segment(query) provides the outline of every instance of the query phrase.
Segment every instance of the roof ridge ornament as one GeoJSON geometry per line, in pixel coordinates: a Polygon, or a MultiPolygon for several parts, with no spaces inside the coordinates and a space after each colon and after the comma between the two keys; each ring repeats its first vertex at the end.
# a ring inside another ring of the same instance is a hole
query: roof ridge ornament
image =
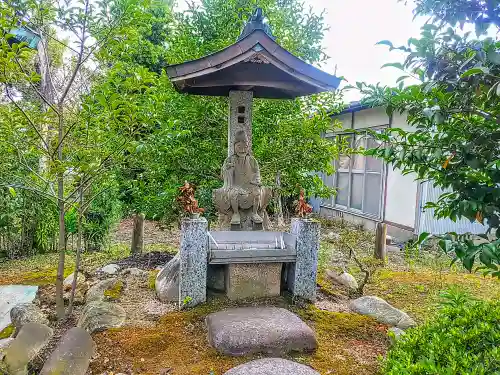
{"type": "Polygon", "coordinates": [[[270,26],[266,21],[265,23],[265,17],[264,17],[262,8],[257,7],[252,15],[247,22],[242,32],[238,38],[237,41],[241,40],[256,30],[262,30],[270,37],[274,40],[275,38],[272,33],[270,26]]]}

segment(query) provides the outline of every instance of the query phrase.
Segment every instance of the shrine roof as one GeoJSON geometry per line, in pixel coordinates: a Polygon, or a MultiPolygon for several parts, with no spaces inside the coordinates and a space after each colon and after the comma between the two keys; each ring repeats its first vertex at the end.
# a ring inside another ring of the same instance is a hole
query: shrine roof
{"type": "Polygon", "coordinates": [[[338,89],[340,78],[329,74],[301,60],[276,43],[267,25],[253,24],[248,25],[235,43],[220,51],[195,60],[173,65],[167,66],[167,74],[178,92],[198,95],[221,96],[228,96],[231,90],[253,91],[254,97],[279,99],[284,98],[288,99],[338,89]]]}

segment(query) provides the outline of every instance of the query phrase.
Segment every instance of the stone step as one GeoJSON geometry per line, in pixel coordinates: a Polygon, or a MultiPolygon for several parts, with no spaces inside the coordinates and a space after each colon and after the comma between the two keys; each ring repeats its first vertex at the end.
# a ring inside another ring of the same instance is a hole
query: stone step
{"type": "Polygon", "coordinates": [[[317,341],[313,330],[296,315],[286,309],[273,307],[246,307],[222,311],[209,315],[206,320],[210,345],[223,354],[231,356],[241,356],[258,353],[280,356],[290,352],[311,352],[317,348],[317,341]]]}
{"type": "Polygon", "coordinates": [[[301,375],[320,375],[320,373],[307,366],[287,360],[278,358],[266,358],[252,361],[234,368],[225,373],[224,375],[301,375]]]}

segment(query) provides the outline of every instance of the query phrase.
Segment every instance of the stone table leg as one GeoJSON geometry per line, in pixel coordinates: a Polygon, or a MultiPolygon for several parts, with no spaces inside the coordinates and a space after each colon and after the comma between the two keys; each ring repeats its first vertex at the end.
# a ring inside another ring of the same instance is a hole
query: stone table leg
{"type": "Polygon", "coordinates": [[[316,282],[318,259],[319,244],[320,238],[320,223],[309,219],[292,219],[292,229],[291,233],[295,235],[297,239],[296,245],[297,255],[296,263],[290,265],[288,275],[288,287],[294,297],[299,297],[311,301],[316,300],[316,282]]]}
{"type": "Polygon", "coordinates": [[[206,218],[198,218],[196,219],[187,219],[182,221],[181,230],[180,263],[179,286],[179,304],[180,308],[195,306],[206,301],[207,262],[208,235],[207,234],[208,225],[206,218]]]}

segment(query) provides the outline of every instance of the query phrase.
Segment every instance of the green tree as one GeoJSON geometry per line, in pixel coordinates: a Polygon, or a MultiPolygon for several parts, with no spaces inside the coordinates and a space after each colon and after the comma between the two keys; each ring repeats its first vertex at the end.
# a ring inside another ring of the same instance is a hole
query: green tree
{"type": "MultiPolygon", "coordinates": [[[[112,90],[132,100],[139,95],[147,94],[140,99],[151,104],[154,110],[136,118],[137,126],[144,127],[136,139],[139,152],[122,169],[125,198],[132,209],[144,212],[150,217],[171,217],[175,212],[174,201],[178,187],[185,179],[197,185],[201,206],[211,209],[211,190],[221,185],[220,169],[227,151],[227,98],[190,96],[177,93],[163,72],[157,71],[160,63],[172,64],[198,58],[222,49],[235,42],[249,16],[257,5],[263,8],[278,43],[306,61],[317,65],[326,59],[321,46],[325,26],[323,17],[306,10],[302,2],[295,0],[268,0],[264,1],[244,0],[205,0],[182,13],[172,12],[168,6],[160,9],[153,7],[144,10],[136,32],[116,41],[119,46],[109,46],[108,52],[100,55],[103,63],[112,63],[113,67],[100,87],[94,90],[112,90]],[[150,88],[144,92],[138,91],[129,83],[136,75],[147,78],[150,88]],[[157,24],[164,25],[158,30],[157,24]]],[[[254,153],[260,162],[264,183],[274,186],[277,174],[281,175],[281,189],[285,196],[294,195],[298,184],[304,187],[308,193],[326,196],[332,193],[310,171],[333,172],[331,160],[337,156],[337,147],[320,136],[333,126],[325,108],[340,108],[338,96],[330,94],[295,100],[255,100],[253,113],[254,153]],[[311,116],[313,109],[317,109],[316,115],[311,116]]]]}
{"type": "MultiPolygon", "coordinates": [[[[371,154],[383,158],[405,173],[415,172],[420,180],[428,180],[449,192],[442,194],[436,203],[427,203],[426,207],[435,209],[436,217],[455,220],[462,217],[485,224],[488,229],[485,234],[477,237],[470,234],[460,235],[450,233],[440,239],[439,244],[446,251],[454,254],[468,270],[472,270],[477,259],[481,264],[480,269],[500,278],[500,158],[500,40],[487,36],[487,26],[491,26],[493,32],[500,30],[498,19],[499,1],[458,1],[422,0],[417,2],[416,14],[432,16],[431,21],[423,26],[420,38],[411,38],[406,46],[394,47],[390,41],[383,41],[379,43],[404,52],[408,55],[403,63],[385,64],[404,71],[399,87],[391,88],[358,83],[358,87],[365,96],[365,103],[386,106],[389,115],[396,111],[408,113],[408,122],[415,128],[411,131],[388,129],[377,137],[385,142],[386,147],[367,151],[371,154]],[[420,79],[420,84],[403,87],[403,81],[409,77],[420,79]],[[475,23],[475,34],[459,30],[469,23],[475,23]]],[[[419,241],[426,238],[425,233],[419,241]]]]}

